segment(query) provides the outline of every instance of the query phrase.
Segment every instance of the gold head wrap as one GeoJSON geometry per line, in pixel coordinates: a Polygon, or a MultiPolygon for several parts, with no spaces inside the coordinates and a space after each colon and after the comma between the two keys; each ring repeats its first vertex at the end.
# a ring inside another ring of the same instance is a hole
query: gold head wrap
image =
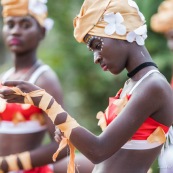
{"type": "Polygon", "coordinates": [[[46,7],[47,0],[1,0],[1,5],[2,3],[3,9],[2,14],[4,18],[10,16],[21,16],[30,15],[34,17],[38,22],[41,26],[45,27],[47,30],[51,29],[53,25],[53,21],[51,19],[47,18],[47,5],[46,7]]]}
{"type": "Polygon", "coordinates": [[[136,41],[138,45],[144,45],[144,41],[146,38],[147,29],[145,23],[145,19],[142,13],[140,12],[138,7],[135,1],[131,0],[85,0],[82,6],[79,14],[75,17],[74,22],[74,36],[78,42],[84,42],[84,38],[87,34],[104,37],[114,38],[124,40],[126,40],[130,42],[136,41]]]}
{"type": "Polygon", "coordinates": [[[158,12],[151,17],[151,27],[153,31],[161,33],[165,33],[173,29],[173,0],[167,0],[163,1],[160,5],[158,9],[158,12]]]}

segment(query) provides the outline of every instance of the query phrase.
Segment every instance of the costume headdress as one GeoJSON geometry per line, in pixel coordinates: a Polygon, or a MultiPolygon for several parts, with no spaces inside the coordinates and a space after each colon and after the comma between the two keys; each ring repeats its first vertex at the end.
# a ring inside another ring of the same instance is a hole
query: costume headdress
{"type": "Polygon", "coordinates": [[[171,30],[173,30],[173,0],[166,0],[164,1],[160,4],[160,5],[158,9],[158,12],[152,16],[151,21],[151,27],[153,30],[153,31],[161,33],[165,33],[171,30]]]}
{"type": "Polygon", "coordinates": [[[47,0],[1,0],[1,3],[3,7],[3,9],[2,13],[3,17],[12,16],[21,16],[30,15],[34,17],[38,22],[40,25],[44,27],[48,30],[49,30],[52,28],[53,24],[53,20],[48,18],[47,17],[47,5],[46,7],[47,0]]]}
{"type": "Polygon", "coordinates": [[[138,45],[144,45],[144,42],[147,37],[147,27],[145,24],[145,19],[142,13],[140,12],[138,7],[135,1],[131,0],[85,0],[81,8],[80,12],[76,17],[74,20],[74,36],[78,42],[84,42],[84,38],[86,34],[94,35],[104,37],[114,38],[124,40],[126,40],[130,42],[136,41],[138,45]]]}

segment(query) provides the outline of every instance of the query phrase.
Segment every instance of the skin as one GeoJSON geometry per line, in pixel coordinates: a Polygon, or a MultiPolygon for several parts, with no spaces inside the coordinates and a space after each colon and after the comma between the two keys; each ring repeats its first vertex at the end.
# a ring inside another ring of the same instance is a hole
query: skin
{"type": "MultiPolygon", "coordinates": [[[[30,16],[14,17],[11,16],[4,18],[3,33],[4,42],[9,49],[13,54],[15,71],[9,78],[8,80],[17,80],[26,73],[24,80],[28,81],[32,74],[42,63],[38,61],[37,52],[38,47],[40,43],[45,37],[45,28],[41,27],[34,18],[30,16]],[[34,66],[34,67],[30,72],[29,70],[34,66]]],[[[35,133],[19,134],[0,134],[0,140],[4,142],[0,146],[0,156],[4,156],[12,154],[19,153],[25,151],[30,151],[32,164],[33,167],[36,167],[51,163],[53,162],[52,157],[53,153],[57,150],[58,146],[57,142],[54,139],[54,134],[55,128],[52,122],[44,112],[44,114],[46,121],[47,129],[43,131],[35,133]],[[42,143],[46,133],[48,133],[50,140],[48,144],[43,146],[42,143]],[[2,145],[7,143],[9,145],[2,145]]],[[[38,79],[35,84],[40,87],[46,90],[50,94],[54,96],[55,100],[63,106],[63,95],[60,83],[55,73],[51,69],[43,73],[42,73],[38,79]]],[[[60,153],[57,160],[61,160],[61,164],[67,155],[67,148],[60,153]]],[[[59,170],[55,170],[56,173],[61,173],[65,173],[68,166],[64,164],[61,168],[61,172],[59,170]]],[[[4,161],[1,168],[7,173],[7,165],[4,161]]],[[[87,163],[91,163],[86,158],[85,161],[88,161],[87,163]]],[[[55,168],[57,167],[55,163],[55,168]]]]}
{"type": "MultiPolygon", "coordinates": [[[[163,75],[158,73],[153,73],[144,80],[134,91],[128,103],[125,107],[106,129],[98,136],[93,134],[83,127],[78,127],[73,129],[70,136],[70,140],[76,148],[95,164],[94,170],[91,173],[106,173],[109,169],[109,173],[127,173],[131,172],[136,173],[146,173],[149,169],[154,160],[155,160],[160,152],[162,145],[152,149],[142,150],[136,150],[120,149],[133,135],[141,125],[142,125],[146,118],[150,117],[162,124],[169,127],[173,121],[173,117],[171,112],[173,112],[173,95],[171,87],[163,75]]],[[[99,39],[94,39],[89,45],[90,49],[93,50],[94,56],[94,62],[102,67],[104,71],[108,71],[115,75],[119,74],[125,69],[129,72],[141,64],[152,60],[147,50],[144,46],[138,46],[135,42],[129,43],[126,41],[107,38],[102,38],[104,43],[102,48],[99,39]]],[[[140,80],[147,72],[157,68],[150,66],[141,70],[132,77],[125,85],[122,93],[120,97],[122,97],[131,90],[138,80],[140,80]]],[[[22,81],[7,81],[2,84],[5,86],[15,86],[19,88],[24,92],[29,92],[40,89],[39,87],[22,81]]],[[[10,88],[0,90],[1,97],[7,99],[8,102],[16,102],[23,103],[23,96],[17,96],[10,88]]],[[[55,125],[65,122],[67,115],[66,111],[62,113],[58,114],[54,122],[55,125]]],[[[34,105],[38,105],[41,97],[33,98],[34,105]]],[[[54,138],[60,139],[61,134],[58,131],[54,138]]],[[[53,103],[52,99],[49,106],[53,103]]]]}

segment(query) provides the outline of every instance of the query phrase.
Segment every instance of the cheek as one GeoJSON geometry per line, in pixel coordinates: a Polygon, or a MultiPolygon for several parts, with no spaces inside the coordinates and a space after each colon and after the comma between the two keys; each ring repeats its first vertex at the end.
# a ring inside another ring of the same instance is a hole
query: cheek
{"type": "Polygon", "coordinates": [[[5,43],[6,43],[7,39],[7,38],[9,34],[8,29],[7,31],[6,27],[3,27],[2,32],[2,37],[5,43]]]}
{"type": "Polygon", "coordinates": [[[33,46],[37,45],[40,41],[39,33],[37,32],[28,32],[24,33],[24,39],[25,43],[29,46],[33,46]]]}

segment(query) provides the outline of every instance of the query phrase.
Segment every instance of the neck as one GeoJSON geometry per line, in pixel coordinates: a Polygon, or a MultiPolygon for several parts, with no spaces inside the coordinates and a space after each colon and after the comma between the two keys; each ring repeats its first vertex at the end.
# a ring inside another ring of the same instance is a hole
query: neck
{"type": "Polygon", "coordinates": [[[154,66],[154,67],[158,68],[156,64],[153,62],[145,62],[141,64],[136,67],[131,71],[127,73],[127,76],[130,78],[134,77],[138,72],[145,68],[150,66],[154,66]]]}
{"type": "Polygon", "coordinates": [[[19,70],[32,67],[37,61],[36,53],[34,52],[28,52],[30,53],[19,54],[15,54],[14,59],[14,66],[17,72],[18,69],[19,70]]]}

